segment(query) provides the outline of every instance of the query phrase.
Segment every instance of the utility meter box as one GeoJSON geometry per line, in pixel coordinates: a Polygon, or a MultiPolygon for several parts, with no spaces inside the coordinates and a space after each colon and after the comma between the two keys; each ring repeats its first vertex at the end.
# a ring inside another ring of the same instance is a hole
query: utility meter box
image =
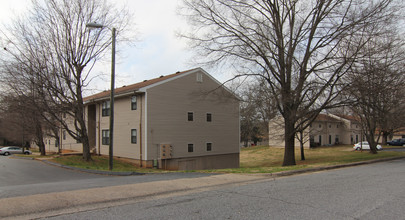
{"type": "Polygon", "coordinates": [[[172,146],[169,144],[161,144],[160,147],[160,155],[161,159],[168,159],[172,158],[172,146]]]}

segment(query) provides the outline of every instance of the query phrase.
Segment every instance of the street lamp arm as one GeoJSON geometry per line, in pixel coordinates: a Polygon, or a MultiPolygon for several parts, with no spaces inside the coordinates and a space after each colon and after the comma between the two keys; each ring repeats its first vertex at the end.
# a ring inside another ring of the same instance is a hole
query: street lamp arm
{"type": "Polygon", "coordinates": [[[87,22],[86,27],[91,28],[101,28],[106,27],[104,25],[91,22],[89,23],[88,24],[87,22]]]}

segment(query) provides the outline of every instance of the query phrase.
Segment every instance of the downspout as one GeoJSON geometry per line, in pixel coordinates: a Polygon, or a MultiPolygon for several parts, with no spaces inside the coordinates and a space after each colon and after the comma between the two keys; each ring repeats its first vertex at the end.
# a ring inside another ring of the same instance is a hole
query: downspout
{"type": "Polygon", "coordinates": [[[101,149],[100,142],[100,128],[101,112],[101,105],[102,104],[98,103],[98,120],[97,133],[98,133],[97,137],[98,153],[99,157],[101,155],[101,151],[100,147],[101,149]]]}
{"type": "Polygon", "coordinates": [[[143,135],[142,130],[142,108],[143,110],[142,101],[142,97],[141,95],[140,102],[140,113],[139,130],[139,138],[140,158],[139,156],[140,160],[140,167],[142,167],[142,133],[143,135]]]}

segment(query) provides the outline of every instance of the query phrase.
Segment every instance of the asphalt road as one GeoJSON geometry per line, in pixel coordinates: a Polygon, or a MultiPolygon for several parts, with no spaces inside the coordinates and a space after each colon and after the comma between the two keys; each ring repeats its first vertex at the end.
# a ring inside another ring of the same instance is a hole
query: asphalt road
{"type": "Polygon", "coordinates": [[[134,201],[130,204],[120,205],[69,214],[62,214],[47,219],[312,219],[405,219],[404,203],[405,199],[405,159],[397,160],[353,167],[274,179],[270,177],[262,181],[245,185],[224,187],[206,191],[179,196],[161,198],[160,197],[134,201]]]}
{"type": "Polygon", "coordinates": [[[145,175],[127,176],[108,176],[81,172],[62,168],[50,165],[37,160],[15,159],[9,156],[0,156],[0,199],[13,197],[39,194],[55,192],[61,192],[82,189],[87,189],[103,187],[138,183],[185,178],[195,178],[212,175],[213,174],[184,173],[150,174],[145,175]]]}

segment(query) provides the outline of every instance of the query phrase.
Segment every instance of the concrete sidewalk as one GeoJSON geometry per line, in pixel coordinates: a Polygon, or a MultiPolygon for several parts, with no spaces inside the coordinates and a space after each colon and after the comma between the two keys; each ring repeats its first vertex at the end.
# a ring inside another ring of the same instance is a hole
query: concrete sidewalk
{"type": "Polygon", "coordinates": [[[188,178],[165,181],[160,181],[144,183],[89,189],[54,193],[41,194],[26,196],[0,199],[0,219],[30,219],[51,216],[80,211],[91,210],[103,207],[108,207],[114,205],[131,203],[154,198],[161,198],[169,196],[182,195],[197,192],[205,191],[217,188],[241,185],[269,179],[269,176],[255,175],[222,174],[207,177],[195,178],[188,178]]]}

